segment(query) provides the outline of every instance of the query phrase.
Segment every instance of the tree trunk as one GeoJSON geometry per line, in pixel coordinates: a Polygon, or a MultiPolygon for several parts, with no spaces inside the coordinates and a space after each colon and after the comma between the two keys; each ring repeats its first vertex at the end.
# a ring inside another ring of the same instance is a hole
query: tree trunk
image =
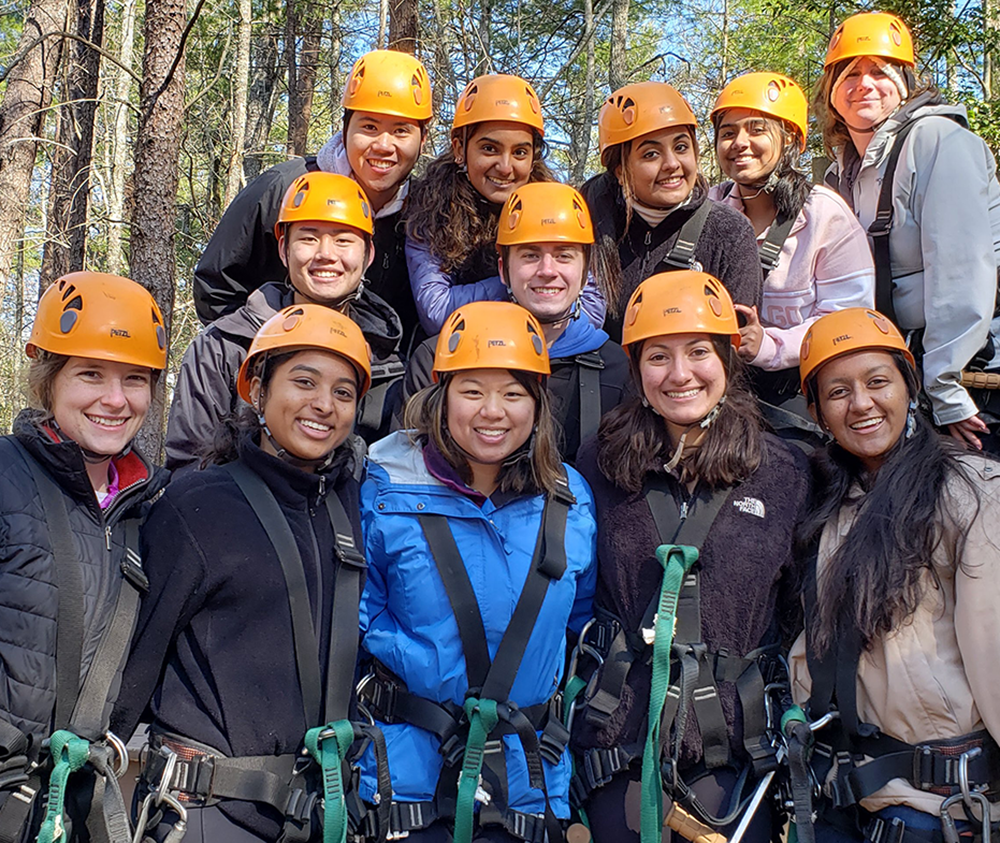
{"type": "Polygon", "coordinates": [[[129,146],[127,142],[129,114],[128,102],[132,79],[126,69],[131,70],[134,59],[134,33],[137,0],[126,0],[123,6],[120,36],[121,45],[118,58],[122,68],[109,63],[109,87],[115,93],[113,132],[110,142],[112,149],[111,170],[109,182],[108,211],[109,222],[107,263],[110,273],[121,273],[124,268],[122,233],[124,229],[126,198],[126,186],[129,146]]]}
{"type": "MultiPolygon", "coordinates": [[[[146,0],[142,83],[140,87],[140,115],[136,143],[134,178],[135,200],[131,223],[130,276],[151,291],[162,309],[169,339],[174,300],[176,267],[174,241],[179,152],[184,112],[184,61],[180,51],[186,16],[184,0],[146,0]],[[173,77],[167,76],[176,60],[173,77]]],[[[157,460],[162,450],[164,427],[166,378],[160,378],[146,423],[139,437],[139,443],[148,457],[157,460]]]]}
{"type": "MultiPolygon", "coordinates": [[[[63,46],[63,104],[59,111],[58,145],[53,152],[49,200],[48,229],[41,273],[42,281],[47,284],[66,273],[83,269],[85,264],[87,221],[89,206],[91,169],[100,66],[100,54],[89,45],[69,39],[63,46]]],[[[104,0],[72,0],[69,6],[68,20],[77,20],[76,34],[100,48],[104,44],[104,0]]]]}
{"type": "Polygon", "coordinates": [[[389,15],[389,32],[388,49],[397,50],[415,55],[418,32],[418,0],[390,0],[389,15]]]}
{"type": "Polygon", "coordinates": [[[252,0],[238,0],[239,19],[233,101],[231,116],[232,133],[231,138],[232,148],[229,163],[225,196],[225,206],[229,205],[243,186],[243,159],[247,120],[248,91],[252,26],[252,0]]]}
{"type": "Polygon", "coordinates": [[[31,181],[45,110],[51,101],[52,85],[59,63],[61,39],[54,34],[63,32],[66,22],[66,0],[34,0],[27,10],[17,53],[13,60],[0,108],[0,279],[9,277],[23,230],[25,211],[29,200],[31,181]]]}
{"type": "Polygon", "coordinates": [[[611,91],[615,91],[627,83],[628,71],[627,62],[629,10],[629,0],[613,0],[612,9],[612,28],[610,44],[609,77],[609,87],[611,91]]]}
{"type": "Polygon", "coordinates": [[[263,150],[266,145],[274,115],[276,86],[280,73],[277,32],[268,27],[266,34],[253,43],[252,56],[252,81],[249,87],[245,141],[245,154],[243,162],[245,179],[248,184],[262,171],[264,160],[263,150]]]}
{"type": "Polygon", "coordinates": [[[320,43],[321,22],[315,19],[313,11],[309,9],[301,15],[294,2],[289,2],[286,23],[286,45],[285,50],[288,72],[288,93],[289,125],[287,149],[289,155],[303,155],[307,151],[308,131],[317,72],[320,43]],[[298,37],[301,32],[301,48],[296,49],[298,37]]]}
{"type": "Polygon", "coordinates": [[[589,153],[589,144],[592,131],[595,88],[595,54],[594,33],[595,21],[593,0],[583,0],[584,10],[584,37],[588,39],[587,45],[584,95],[575,122],[572,143],[572,160],[571,183],[582,184],[586,173],[589,153]]]}

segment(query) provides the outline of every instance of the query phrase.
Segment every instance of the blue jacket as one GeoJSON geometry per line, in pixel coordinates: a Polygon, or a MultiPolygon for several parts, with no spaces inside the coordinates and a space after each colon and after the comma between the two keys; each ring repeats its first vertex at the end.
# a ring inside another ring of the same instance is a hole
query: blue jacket
{"type": "MultiPolygon", "coordinates": [[[[481,507],[439,481],[426,469],[421,448],[411,443],[406,433],[398,431],[371,447],[368,479],[362,489],[362,518],[370,572],[360,609],[364,648],[400,677],[412,692],[438,702],[464,703],[467,687],[466,670],[457,623],[416,515],[445,514],[461,551],[483,619],[491,658],[495,655],[530,569],[544,503],[543,495],[510,497],[497,493],[481,507]]],[[[560,580],[551,582],[510,696],[520,708],[544,703],[556,692],[563,674],[567,628],[578,631],[590,616],[596,581],[596,524],[591,490],[576,471],[567,467],[570,487],[577,501],[569,510],[565,538],[568,568],[560,580]]],[[[386,738],[394,798],[401,802],[432,801],[443,762],[435,736],[409,724],[379,724],[386,738]]],[[[537,814],[545,809],[543,793],[529,787],[527,765],[517,736],[504,736],[509,790],[509,808],[537,814]]],[[[565,753],[556,767],[543,761],[551,806],[558,817],[568,817],[569,754],[565,753]]],[[[375,772],[371,750],[361,762],[361,797],[370,800],[375,793],[375,772]]]]}
{"type": "MultiPolygon", "coordinates": [[[[509,297],[508,289],[498,275],[467,283],[456,283],[452,277],[441,270],[438,260],[424,245],[407,238],[405,245],[405,257],[414,299],[421,324],[430,336],[439,332],[448,316],[457,308],[471,302],[483,300],[507,301],[509,297]]],[[[589,275],[582,292],[581,301],[583,309],[595,327],[600,328],[604,321],[606,312],[605,301],[592,275],[589,275]]]]}

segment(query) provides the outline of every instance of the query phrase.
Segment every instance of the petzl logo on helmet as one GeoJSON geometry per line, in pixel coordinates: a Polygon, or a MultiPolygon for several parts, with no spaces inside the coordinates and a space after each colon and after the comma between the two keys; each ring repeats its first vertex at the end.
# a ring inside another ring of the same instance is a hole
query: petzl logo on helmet
{"type": "Polygon", "coordinates": [[[553,225],[557,224],[557,220],[550,218],[544,218],[540,221],[542,225],[553,225]]]}
{"type": "Polygon", "coordinates": [[[674,314],[678,314],[682,312],[682,309],[678,307],[670,307],[663,310],[663,315],[674,314]]]}
{"type": "Polygon", "coordinates": [[[130,334],[127,330],[123,329],[115,328],[110,328],[110,337],[128,338],[132,338],[130,334]]]}
{"type": "Polygon", "coordinates": [[[832,341],[834,345],[836,345],[842,342],[851,340],[852,336],[848,334],[844,334],[834,338],[832,341]]]}
{"type": "Polygon", "coordinates": [[[384,97],[392,98],[393,96],[392,92],[387,90],[379,90],[377,93],[377,97],[381,98],[384,97]]]}
{"type": "Polygon", "coordinates": [[[501,339],[492,339],[488,341],[488,347],[506,347],[506,342],[501,339]]]}

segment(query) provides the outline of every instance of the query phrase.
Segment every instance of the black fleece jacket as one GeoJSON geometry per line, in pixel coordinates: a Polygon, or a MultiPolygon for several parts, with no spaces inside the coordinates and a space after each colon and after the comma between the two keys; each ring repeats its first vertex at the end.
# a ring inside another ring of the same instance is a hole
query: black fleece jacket
{"type": "MultiPolygon", "coordinates": [[[[142,551],[151,588],[143,603],[112,723],[116,733],[131,734],[149,706],[154,730],[189,738],[229,756],[278,755],[298,752],[307,729],[320,724],[306,723],[298,677],[287,588],[273,544],[231,475],[223,467],[213,466],[172,483],[153,508],[142,533],[142,551]]],[[[351,519],[356,544],[363,547],[353,449],[347,443],[339,448],[333,467],[321,474],[307,473],[263,452],[257,445],[245,440],[240,446],[240,459],[263,478],[275,496],[293,532],[304,564],[314,626],[318,630],[321,678],[325,685],[336,562],[334,536],[321,495],[337,493],[351,519]]],[[[269,839],[276,839],[281,824],[277,813],[267,806],[226,800],[221,809],[237,823],[269,839]]],[[[343,666],[343,682],[353,683],[354,664],[343,666]]]]}
{"type": "MultiPolygon", "coordinates": [[[[766,433],[764,459],[755,474],[732,490],[701,549],[699,560],[703,641],[711,652],[727,651],[740,656],[766,643],[778,643],[781,615],[797,606],[796,573],[792,550],[793,531],[806,498],[809,479],[805,455],[766,433]]],[[[597,467],[597,439],[590,439],[580,448],[576,467],[591,485],[597,507],[598,537],[598,581],[595,604],[618,616],[627,629],[638,631],[649,602],[660,590],[664,570],[654,555],[660,541],[644,495],[628,493],[611,483],[597,467]]],[[[646,738],[643,726],[648,710],[651,675],[651,664],[635,661],[628,675],[620,705],[604,729],[590,727],[581,709],[575,718],[573,742],[578,749],[628,744],[646,738]]],[[[735,759],[747,758],[742,742],[742,716],[734,682],[719,682],[719,694],[729,729],[731,750],[735,759]]],[[[696,716],[691,711],[680,751],[681,768],[690,768],[703,757],[696,716]]],[[[676,482],[673,490],[678,501],[689,497],[676,482]]]]}
{"type": "Polygon", "coordinates": [[[589,179],[580,190],[588,203],[595,226],[596,241],[595,248],[603,254],[613,274],[621,273],[621,286],[617,304],[609,299],[604,329],[615,342],[621,342],[622,314],[630,296],[642,281],[658,272],[671,271],[672,267],[661,265],[672,249],[684,224],[704,202],[711,202],[711,209],[695,250],[695,257],[704,271],[719,279],[731,294],[734,302],[751,306],[760,306],[763,282],[756,240],[753,230],[745,217],[734,209],[709,199],[703,182],[699,177],[689,204],[672,212],[658,226],[650,227],[637,213],[633,215],[626,231],[626,207],[618,181],[611,173],[606,172],[589,179]]]}

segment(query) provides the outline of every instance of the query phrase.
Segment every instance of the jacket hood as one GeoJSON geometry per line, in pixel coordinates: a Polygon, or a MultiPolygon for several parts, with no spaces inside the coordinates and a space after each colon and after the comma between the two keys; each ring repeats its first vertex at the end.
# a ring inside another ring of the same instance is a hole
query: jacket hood
{"type": "Polygon", "coordinates": [[[549,350],[550,358],[554,360],[580,354],[598,350],[608,341],[609,335],[601,329],[595,328],[582,310],[578,316],[570,321],[565,330],[555,341],[549,350]]]}
{"type": "MultiPolygon", "coordinates": [[[[316,156],[317,162],[321,170],[353,178],[352,169],[346,153],[342,132],[337,132],[319,151],[316,156]]],[[[388,203],[375,213],[375,219],[387,217],[399,212],[403,209],[409,190],[409,177],[399,187],[396,193],[388,203]]]]}
{"type": "Polygon", "coordinates": [[[244,305],[231,314],[225,315],[211,324],[229,335],[247,340],[247,346],[267,320],[281,309],[293,303],[293,293],[286,284],[279,282],[268,282],[252,292],[244,305]]]}

